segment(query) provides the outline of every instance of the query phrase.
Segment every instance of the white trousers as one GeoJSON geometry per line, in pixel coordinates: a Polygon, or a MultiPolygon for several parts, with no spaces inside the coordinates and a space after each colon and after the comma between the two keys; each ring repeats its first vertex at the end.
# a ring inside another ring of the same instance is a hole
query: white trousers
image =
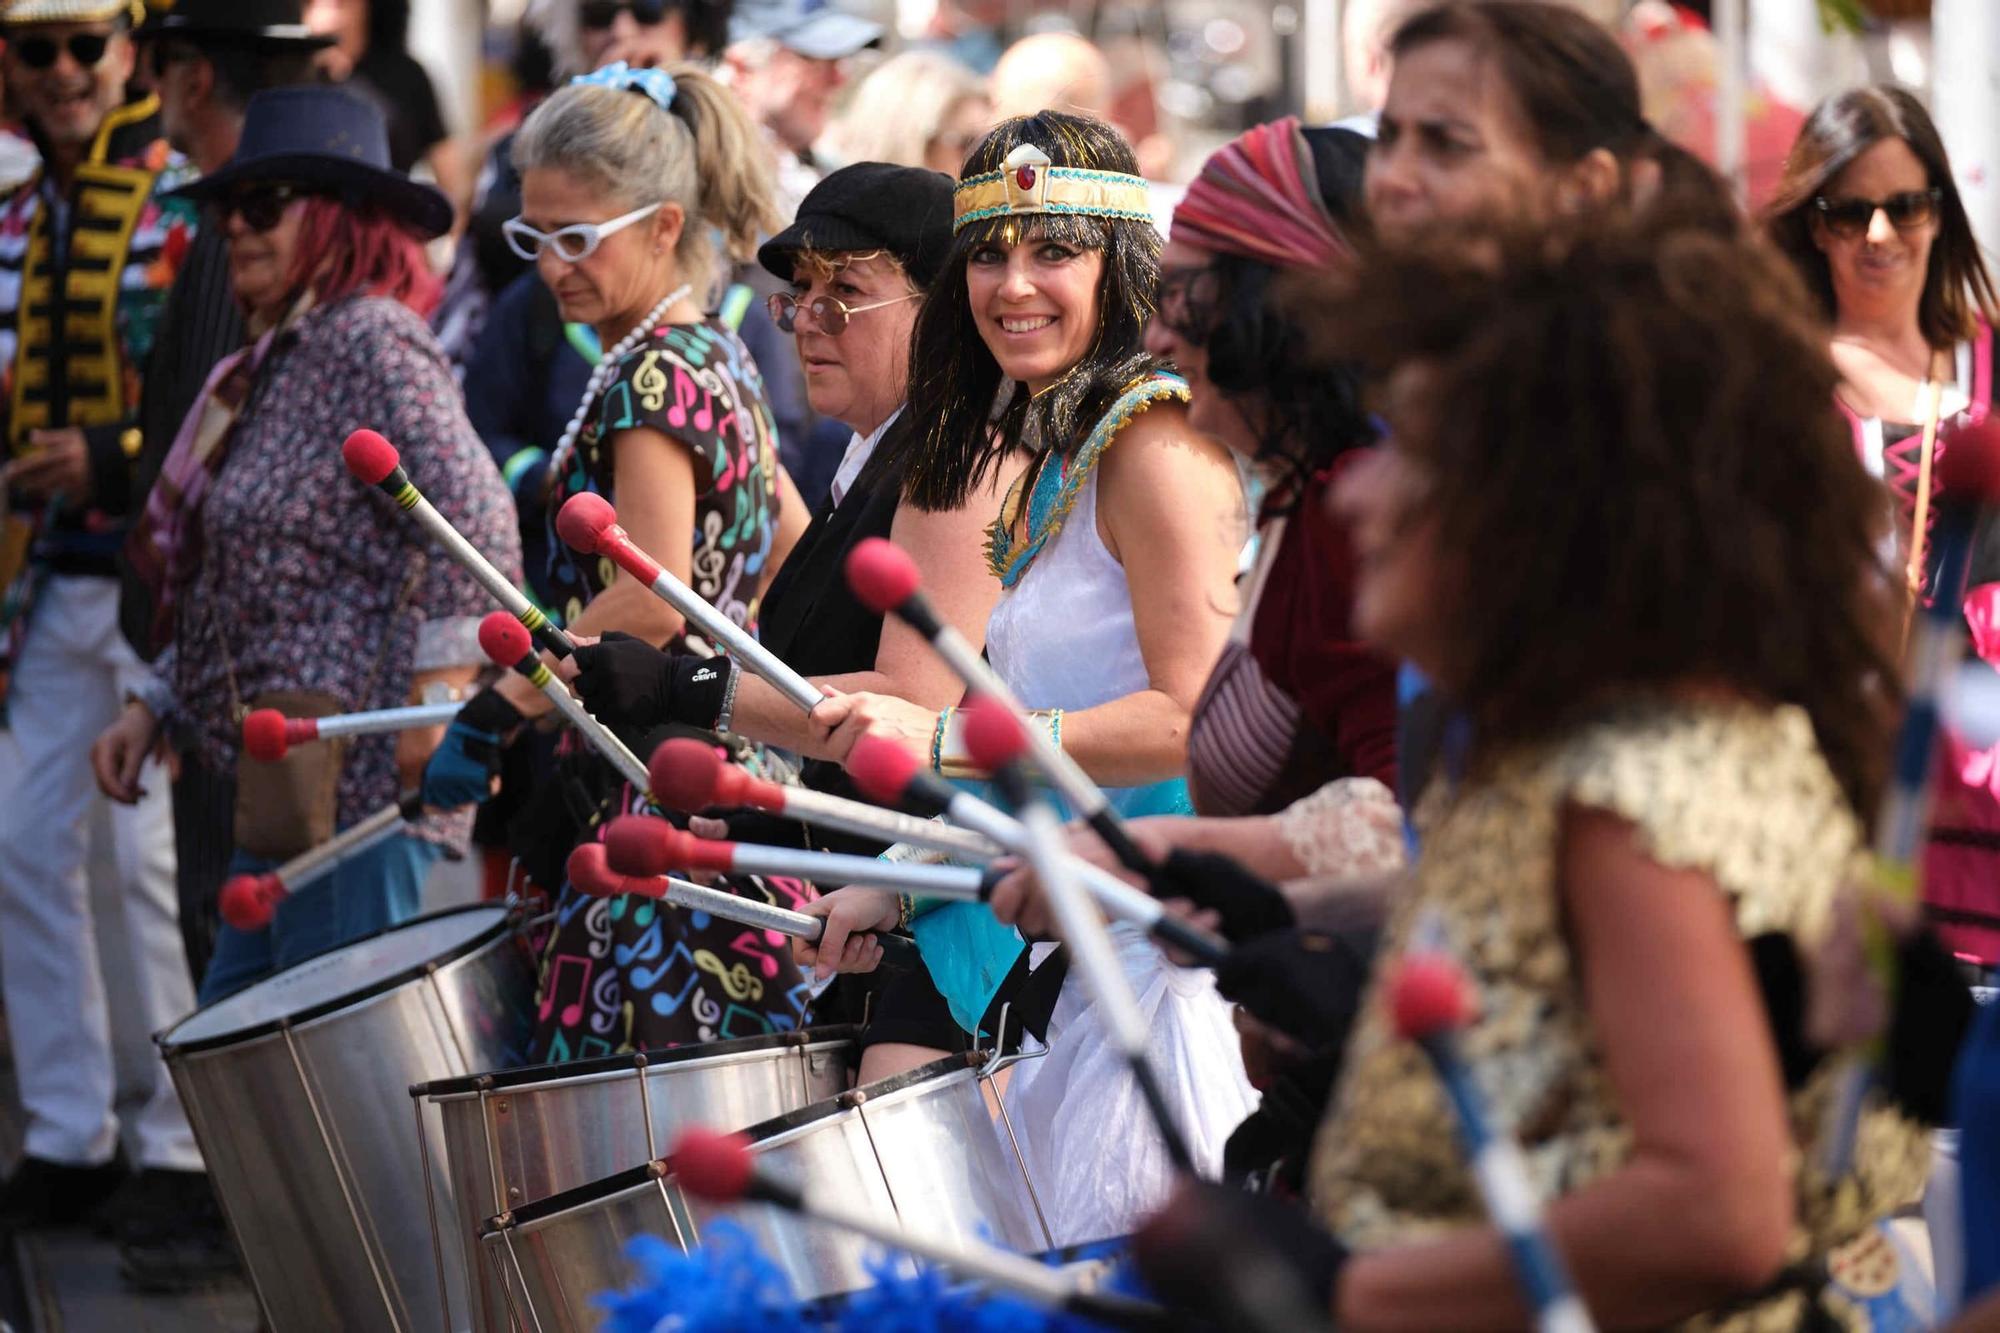
{"type": "MultiPolygon", "coordinates": [[[[27,1125],[26,1153],[71,1166],[101,1164],[113,1158],[119,1139],[111,1007],[104,978],[115,969],[130,1010],[117,1013],[116,1023],[150,1035],[176,1022],[195,1007],[178,925],[168,776],[151,762],[141,779],[149,794],[135,807],[114,806],[97,793],[88,758],[91,744],[121,711],[124,691],[144,678],[145,668],[118,631],[118,584],[109,578],[53,577],[42,587],[13,676],[8,712],[13,745],[0,815],[0,987],[27,1125]],[[126,956],[100,957],[85,870],[92,860],[115,868],[126,956]],[[109,828],[113,845],[91,857],[90,834],[109,828]]],[[[154,1054],[151,1087],[130,1131],[139,1166],[199,1171],[202,1162],[168,1075],[154,1054]]]]}

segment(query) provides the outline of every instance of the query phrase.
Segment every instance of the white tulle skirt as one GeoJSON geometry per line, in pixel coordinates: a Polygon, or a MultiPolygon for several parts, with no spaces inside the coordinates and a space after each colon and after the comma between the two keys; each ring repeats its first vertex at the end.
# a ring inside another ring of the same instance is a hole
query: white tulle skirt
{"type": "MultiPolygon", "coordinates": [[[[1116,1047],[1082,976],[1073,967],[1063,984],[1048,1030],[1048,1052],[1015,1066],[1002,1103],[1057,1246],[1125,1236],[1165,1201],[1174,1186],[1174,1168],[1123,1054],[1116,1047]]],[[[1120,925],[1111,930],[1118,958],[1151,1034],[1149,1053],[1166,1099],[1190,1147],[1197,1171],[1210,1178],[1219,1175],[1226,1139],[1255,1107],[1257,1098],[1245,1075],[1229,1005],[1217,993],[1208,970],[1174,968],[1138,930],[1120,925]]]]}

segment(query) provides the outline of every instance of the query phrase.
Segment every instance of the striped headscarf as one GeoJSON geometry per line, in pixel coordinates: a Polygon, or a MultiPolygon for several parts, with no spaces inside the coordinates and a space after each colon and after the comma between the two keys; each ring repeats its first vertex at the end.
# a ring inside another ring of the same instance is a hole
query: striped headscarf
{"type": "Polygon", "coordinates": [[[1253,128],[1210,156],[1174,213],[1172,236],[1209,250],[1245,257],[1279,268],[1319,268],[1346,259],[1352,250],[1325,204],[1312,152],[1298,117],[1289,117],[1253,128]]]}

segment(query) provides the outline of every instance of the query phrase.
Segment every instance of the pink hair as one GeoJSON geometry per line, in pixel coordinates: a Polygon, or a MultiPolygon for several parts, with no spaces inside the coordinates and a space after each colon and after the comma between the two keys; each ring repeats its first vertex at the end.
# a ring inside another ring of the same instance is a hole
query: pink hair
{"type": "Polygon", "coordinates": [[[428,316],[442,295],[442,283],[431,270],[423,242],[411,228],[370,205],[350,206],[335,198],[314,195],[306,201],[291,278],[297,291],[312,285],[321,304],[329,304],[360,293],[396,300],[421,316],[428,316]]]}

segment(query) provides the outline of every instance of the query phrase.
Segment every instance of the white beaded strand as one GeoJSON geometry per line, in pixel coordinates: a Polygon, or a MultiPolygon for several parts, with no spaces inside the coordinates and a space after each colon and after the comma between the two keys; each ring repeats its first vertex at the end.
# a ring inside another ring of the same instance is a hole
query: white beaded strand
{"type": "Polygon", "coordinates": [[[614,347],[605,352],[591,374],[585,393],[550,458],[548,476],[557,478],[574,448],[593,405],[615,375],[622,360],[656,327],[670,308],[691,294],[692,284],[683,284],[665,297],[614,347]]]}

